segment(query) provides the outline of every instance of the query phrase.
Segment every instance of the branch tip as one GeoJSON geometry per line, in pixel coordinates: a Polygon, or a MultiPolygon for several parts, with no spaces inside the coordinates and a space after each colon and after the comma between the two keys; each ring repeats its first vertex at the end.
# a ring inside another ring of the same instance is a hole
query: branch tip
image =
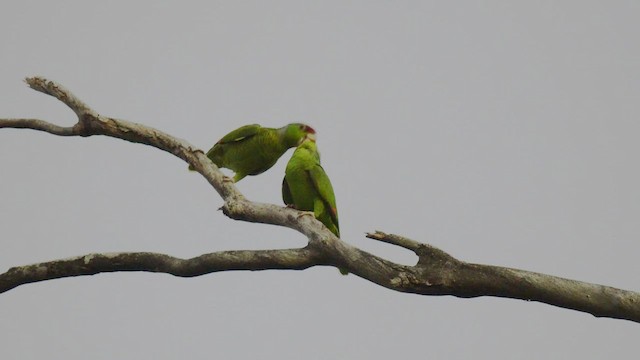
{"type": "Polygon", "coordinates": [[[381,231],[377,230],[373,233],[366,233],[366,237],[372,239],[383,242],[398,246],[417,252],[423,244],[419,242],[400,236],[392,234],[388,234],[381,231]]]}
{"type": "Polygon", "coordinates": [[[79,118],[81,122],[84,115],[89,114],[98,117],[97,113],[88,106],[63,86],[53,81],[40,76],[35,76],[33,77],[27,77],[24,81],[33,89],[56,98],[73,110],[79,118]]]}

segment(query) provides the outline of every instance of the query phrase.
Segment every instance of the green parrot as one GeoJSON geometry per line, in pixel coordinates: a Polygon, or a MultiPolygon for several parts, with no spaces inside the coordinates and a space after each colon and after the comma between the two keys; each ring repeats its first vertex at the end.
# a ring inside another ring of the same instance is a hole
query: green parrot
{"type": "MultiPolygon", "coordinates": [[[[207,157],[220,168],[227,168],[235,172],[232,182],[237,182],[249,175],[257,175],[264,172],[273,166],[282,155],[290,148],[298,146],[306,137],[315,138],[315,130],[308,125],[297,123],[292,123],[280,128],[266,128],[256,124],[243,126],[227,134],[214,145],[207,153],[207,157]]],[[[190,165],[189,169],[194,170],[190,165]]]]}
{"type": "MultiPolygon", "coordinates": [[[[313,213],[314,217],[324,224],[333,234],[340,238],[337,207],[333,188],[329,178],[320,164],[320,156],[314,139],[308,137],[297,147],[287,165],[282,185],[282,196],[285,204],[296,209],[313,213]]],[[[349,272],[340,268],[340,272],[345,275],[349,272]]]]}

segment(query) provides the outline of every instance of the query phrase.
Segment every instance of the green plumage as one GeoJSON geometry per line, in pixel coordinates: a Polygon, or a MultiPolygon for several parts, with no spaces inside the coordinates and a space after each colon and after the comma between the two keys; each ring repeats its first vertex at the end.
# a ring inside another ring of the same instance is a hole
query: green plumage
{"type": "MultiPolygon", "coordinates": [[[[294,152],[287,165],[282,185],[282,193],[283,201],[288,205],[302,211],[313,212],[314,217],[324,224],[333,234],[340,238],[337,207],[332,185],[320,162],[320,155],[314,140],[310,139],[303,141],[294,152]]],[[[343,275],[347,275],[348,271],[344,269],[339,269],[343,275]]]]}
{"type": "Polygon", "coordinates": [[[313,212],[316,219],[323,223],[332,233],[339,237],[339,229],[338,216],[334,192],[330,181],[320,163],[320,157],[315,142],[311,140],[305,140],[296,149],[287,165],[285,176],[282,186],[282,194],[284,203],[299,210],[313,212]]]}
{"type": "Polygon", "coordinates": [[[313,137],[315,133],[314,129],[305,124],[293,123],[277,129],[273,128],[264,128],[257,124],[243,126],[231,132],[218,141],[207,153],[207,157],[220,168],[227,168],[235,172],[233,181],[237,182],[249,175],[257,175],[271,168],[288,149],[297,146],[308,135],[313,137]]]}

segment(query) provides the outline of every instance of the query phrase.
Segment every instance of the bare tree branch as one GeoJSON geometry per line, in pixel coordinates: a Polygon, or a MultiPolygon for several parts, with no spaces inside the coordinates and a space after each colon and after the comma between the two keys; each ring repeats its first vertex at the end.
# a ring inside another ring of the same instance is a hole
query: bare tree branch
{"type": "Polygon", "coordinates": [[[56,260],[37,264],[15,267],[0,275],[0,293],[8,291],[20,285],[42,281],[73,276],[94,275],[99,273],[129,271],[138,271],[166,273],[181,277],[193,277],[220,271],[235,270],[297,269],[301,270],[315,265],[314,252],[308,249],[297,249],[244,251],[225,251],[201,255],[187,260],[173,257],[168,255],[148,252],[90,254],[73,258],[56,260]]]}
{"type": "Polygon", "coordinates": [[[225,215],[236,220],[276,225],[291,228],[305,235],[309,241],[307,246],[301,249],[221,251],[185,260],[162,254],[144,253],[91,254],[79,257],[15,267],[0,275],[0,294],[23,284],[65,277],[91,275],[104,272],[127,271],[161,272],[183,277],[198,276],[214,272],[230,270],[304,269],[314,266],[331,266],[346,269],[352,274],[393,290],[424,295],[451,295],[464,298],[484,296],[492,296],[537,301],[565,308],[586,312],[598,317],[617,318],[640,322],[640,293],[515,269],[462,262],[436,247],[400,236],[378,232],[367,234],[369,238],[405,248],[414,252],[420,258],[415,267],[397,264],[354,247],[338,239],[318,221],[308,216],[301,216],[299,211],[285,207],[248,201],[231,182],[223,181],[223,174],[201,151],[190,144],[158,130],[138,124],[99,115],[62,86],[41,77],[25,79],[31,88],[59,99],[75,112],[79,120],[73,127],[62,127],[37,119],[0,119],[0,128],[24,128],[42,131],[61,136],[82,136],[103,135],[152,146],[181,158],[207,179],[224,201],[222,209],[225,215]]]}

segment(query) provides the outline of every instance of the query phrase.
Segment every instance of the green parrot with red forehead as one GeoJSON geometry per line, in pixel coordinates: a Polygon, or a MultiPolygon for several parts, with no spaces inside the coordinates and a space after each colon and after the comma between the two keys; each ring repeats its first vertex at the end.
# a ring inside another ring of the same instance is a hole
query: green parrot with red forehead
{"type": "Polygon", "coordinates": [[[235,172],[232,182],[237,182],[249,175],[258,175],[271,168],[284,153],[290,148],[298,146],[306,138],[315,138],[315,130],[310,126],[299,123],[292,123],[280,128],[268,128],[255,124],[243,126],[227,134],[214,145],[206,154],[209,159],[220,168],[226,168],[235,172]]]}

